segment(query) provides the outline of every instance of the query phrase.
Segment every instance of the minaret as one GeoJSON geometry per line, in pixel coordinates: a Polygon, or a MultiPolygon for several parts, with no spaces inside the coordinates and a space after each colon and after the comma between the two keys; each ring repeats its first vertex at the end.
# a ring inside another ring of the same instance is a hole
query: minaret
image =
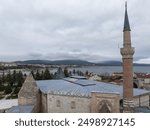
{"type": "Polygon", "coordinates": [[[124,21],[123,38],[123,48],[120,49],[121,55],[122,55],[123,65],[123,111],[126,112],[132,112],[133,110],[134,105],[133,100],[133,59],[134,49],[131,45],[131,38],[130,31],[131,31],[128,17],[127,8],[127,1],[125,4],[125,17],[124,21]]]}

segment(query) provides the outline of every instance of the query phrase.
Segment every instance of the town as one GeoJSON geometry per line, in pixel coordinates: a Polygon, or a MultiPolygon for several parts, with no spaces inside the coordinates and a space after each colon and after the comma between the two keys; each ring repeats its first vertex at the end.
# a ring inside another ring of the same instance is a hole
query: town
{"type": "MultiPolygon", "coordinates": [[[[1,105],[0,112],[4,112],[8,109],[14,105],[16,105],[18,101],[18,94],[27,76],[31,73],[33,76],[35,80],[48,80],[59,79],[67,77],[76,76],[84,76],[86,79],[101,82],[113,84],[120,86],[124,85],[123,84],[123,74],[122,72],[104,73],[98,74],[87,70],[83,72],[77,69],[80,68],[84,68],[84,66],[78,65],[54,65],[26,64],[20,65],[22,64],[10,63],[1,63],[0,68],[0,103],[1,105]]],[[[137,88],[145,90],[150,90],[150,74],[146,73],[136,73],[137,72],[133,73],[133,75],[134,80],[133,85],[134,88],[137,88]]],[[[103,66],[98,66],[101,67],[103,66]]]]}

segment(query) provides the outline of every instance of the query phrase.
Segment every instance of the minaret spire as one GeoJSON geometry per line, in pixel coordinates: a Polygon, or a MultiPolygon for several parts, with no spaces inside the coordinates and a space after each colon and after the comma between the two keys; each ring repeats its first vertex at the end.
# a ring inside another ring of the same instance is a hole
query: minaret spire
{"type": "Polygon", "coordinates": [[[127,6],[127,0],[125,3],[125,13],[124,26],[123,32],[126,31],[131,31],[128,17],[127,6]]]}
{"type": "Polygon", "coordinates": [[[125,8],[127,11],[127,0],[125,3],[125,8]]]}

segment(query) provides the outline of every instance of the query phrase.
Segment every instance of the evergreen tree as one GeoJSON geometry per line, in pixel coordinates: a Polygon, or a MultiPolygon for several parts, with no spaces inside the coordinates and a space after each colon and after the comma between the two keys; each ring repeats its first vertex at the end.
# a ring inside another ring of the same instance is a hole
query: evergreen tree
{"type": "Polygon", "coordinates": [[[17,75],[16,70],[14,70],[12,76],[12,81],[14,86],[14,83],[18,82],[17,81],[17,75]]]}
{"type": "Polygon", "coordinates": [[[6,88],[2,85],[0,85],[0,91],[4,91],[5,89],[6,88]]]}
{"type": "Polygon", "coordinates": [[[10,70],[6,76],[6,81],[8,85],[12,87],[13,85],[13,81],[12,76],[10,70]]]}
{"type": "Polygon", "coordinates": [[[3,73],[1,77],[0,78],[0,91],[4,91],[5,89],[4,85],[5,81],[5,79],[4,70],[3,73]]]}
{"type": "Polygon", "coordinates": [[[88,76],[89,72],[88,73],[88,69],[85,73],[86,76],[88,76]]]}
{"type": "Polygon", "coordinates": [[[36,77],[32,69],[31,73],[34,79],[36,79],[36,77]]]}
{"type": "Polygon", "coordinates": [[[0,76],[0,86],[2,86],[2,78],[0,76]]]}
{"type": "Polygon", "coordinates": [[[83,72],[81,70],[79,74],[80,76],[84,76],[83,72]]]}
{"type": "Polygon", "coordinates": [[[40,76],[41,80],[44,80],[44,72],[43,69],[40,76]]]}
{"type": "Polygon", "coordinates": [[[24,81],[23,75],[21,71],[20,70],[16,77],[17,83],[17,87],[21,87],[24,81]]]}
{"type": "Polygon", "coordinates": [[[14,90],[13,94],[18,94],[21,88],[22,87],[16,87],[14,90]]]}
{"type": "Polygon", "coordinates": [[[69,72],[69,76],[72,76],[72,72],[70,70],[69,72]]]}
{"type": "Polygon", "coordinates": [[[5,94],[10,94],[12,91],[11,86],[9,85],[5,87],[5,94]]]}
{"type": "Polygon", "coordinates": [[[78,69],[77,72],[76,72],[78,76],[80,75],[80,71],[78,69]]]}
{"type": "Polygon", "coordinates": [[[1,77],[2,82],[2,85],[4,85],[5,81],[5,74],[3,70],[2,79],[1,77]]]}
{"type": "Polygon", "coordinates": [[[0,76],[0,91],[3,91],[4,90],[4,86],[2,84],[2,78],[0,76]]]}
{"type": "Polygon", "coordinates": [[[44,74],[44,79],[47,80],[48,79],[52,79],[52,77],[48,68],[46,68],[44,74]]]}
{"type": "Polygon", "coordinates": [[[69,75],[67,67],[65,67],[64,71],[65,77],[69,77],[69,75]]]}
{"type": "Polygon", "coordinates": [[[38,80],[42,79],[41,78],[39,71],[37,70],[35,75],[35,79],[38,80]]]}
{"type": "Polygon", "coordinates": [[[73,74],[75,75],[76,74],[76,70],[74,68],[73,70],[73,74]]]}

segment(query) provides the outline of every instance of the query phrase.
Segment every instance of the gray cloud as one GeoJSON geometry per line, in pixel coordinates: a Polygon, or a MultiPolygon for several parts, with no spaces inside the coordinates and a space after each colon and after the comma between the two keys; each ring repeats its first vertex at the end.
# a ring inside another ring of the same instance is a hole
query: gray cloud
{"type": "MultiPolygon", "coordinates": [[[[120,51],[119,49],[122,45],[122,34],[124,15],[124,0],[109,0],[109,2],[104,0],[52,0],[7,0],[0,0],[0,46],[0,61],[26,60],[27,59],[45,59],[49,60],[68,59],[82,59],[92,61],[96,61],[117,59],[121,59],[120,51]]],[[[150,14],[149,10],[150,2],[147,0],[142,1],[140,0],[129,0],[128,3],[128,10],[129,16],[132,32],[132,41],[133,45],[136,49],[135,57],[135,61],[141,62],[143,58],[145,63],[150,61],[145,59],[150,59],[149,44],[149,32],[150,14]]]]}

